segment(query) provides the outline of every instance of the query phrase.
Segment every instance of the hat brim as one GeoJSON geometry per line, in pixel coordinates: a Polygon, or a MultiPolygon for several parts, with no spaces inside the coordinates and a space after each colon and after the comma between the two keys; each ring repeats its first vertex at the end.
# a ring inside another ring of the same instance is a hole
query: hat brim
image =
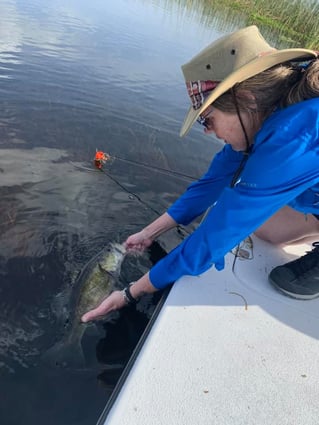
{"type": "Polygon", "coordinates": [[[180,137],[185,136],[193,125],[201,113],[220,96],[236,84],[246,80],[278,64],[293,60],[297,60],[299,61],[312,59],[317,57],[317,53],[314,51],[306,49],[284,49],[259,57],[238,69],[232,73],[220,83],[218,85],[207,98],[203,104],[199,109],[195,110],[191,107],[186,116],[180,132],[180,137]]]}

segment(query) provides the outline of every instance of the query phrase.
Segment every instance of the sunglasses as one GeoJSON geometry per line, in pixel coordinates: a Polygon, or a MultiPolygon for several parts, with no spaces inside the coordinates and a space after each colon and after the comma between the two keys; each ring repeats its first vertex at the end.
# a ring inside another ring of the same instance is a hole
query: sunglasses
{"type": "Polygon", "coordinates": [[[213,109],[211,105],[209,105],[206,109],[205,111],[209,110],[208,111],[205,115],[200,114],[196,121],[201,125],[205,127],[206,128],[208,128],[209,124],[209,120],[211,113],[212,115],[213,109]]]}

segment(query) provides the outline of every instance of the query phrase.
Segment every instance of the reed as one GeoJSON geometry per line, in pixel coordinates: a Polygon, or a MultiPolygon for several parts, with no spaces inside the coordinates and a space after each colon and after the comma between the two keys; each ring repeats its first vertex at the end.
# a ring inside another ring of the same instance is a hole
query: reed
{"type": "Polygon", "coordinates": [[[290,44],[314,49],[319,48],[319,4],[318,0],[305,0],[303,1],[297,0],[214,0],[209,0],[212,7],[216,7],[217,3],[221,6],[239,10],[241,14],[246,15],[246,24],[260,24],[269,28],[277,32],[283,40],[290,44]]]}
{"type": "Polygon", "coordinates": [[[200,20],[204,26],[210,26],[213,24],[216,28],[221,29],[228,27],[238,28],[240,26],[255,24],[261,29],[269,41],[275,42],[277,46],[282,48],[289,47],[301,47],[319,50],[319,0],[160,0],[165,3],[167,8],[177,6],[180,14],[185,12],[199,16],[200,20]]]}

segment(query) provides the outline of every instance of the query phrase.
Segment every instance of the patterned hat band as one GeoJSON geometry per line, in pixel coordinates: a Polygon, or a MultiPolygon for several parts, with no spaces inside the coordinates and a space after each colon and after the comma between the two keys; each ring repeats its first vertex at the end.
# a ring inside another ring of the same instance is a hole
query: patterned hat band
{"type": "Polygon", "coordinates": [[[194,81],[186,82],[186,85],[189,97],[190,97],[192,105],[195,110],[199,109],[203,104],[206,98],[207,98],[220,82],[216,81],[206,80],[207,81],[200,80],[194,81]]]}

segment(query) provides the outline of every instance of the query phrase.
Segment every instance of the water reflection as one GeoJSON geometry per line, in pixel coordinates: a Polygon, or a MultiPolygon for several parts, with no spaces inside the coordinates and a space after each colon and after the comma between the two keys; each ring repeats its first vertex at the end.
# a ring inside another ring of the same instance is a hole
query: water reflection
{"type": "Polygon", "coordinates": [[[16,11],[14,5],[6,2],[7,3],[0,3],[0,14],[1,18],[0,35],[0,79],[8,79],[12,78],[11,71],[12,71],[11,64],[15,64],[16,65],[21,63],[18,57],[18,55],[21,51],[22,36],[21,31],[14,17],[16,15],[16,11]]]}
{"type": "MultiPolygon", "coordinates": [[[[215,32],[226,33],[245,25],[246,16],[241,15],[239,11],[222,4],[222,2],[213,2],[209,0],[190,0],[186,1],[180,0],[153,0],[153,3],[161,7],[175,19],[177,15],[180,21],[185,25],[185,23],[192,24],[202,28],[200,32],[204,33],[213,29],[215,32]]],[[[147,0],[143,0],[145,5],[149,3],[147,0]]]]}

